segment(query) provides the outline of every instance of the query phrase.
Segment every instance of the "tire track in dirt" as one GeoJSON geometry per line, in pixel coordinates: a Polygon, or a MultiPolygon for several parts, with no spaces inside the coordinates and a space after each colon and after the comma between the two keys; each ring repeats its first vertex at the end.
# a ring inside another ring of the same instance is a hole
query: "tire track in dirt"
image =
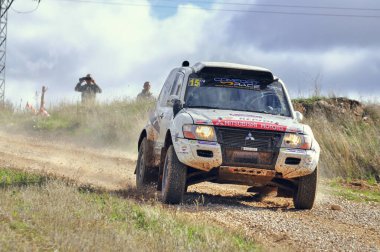
{"type": "MultiPolygon", "coordinates": [[[[268,198],[261,202],[255,201],[251,194],[246,192],[247,187],[241,186],[229,186],[207,183],[190,186],[184,205],[177,206],[167,206],[169,210],[207,223],[214,222],[224,226],[231,230],[238,230],[255,239],[264,246],[265,250],[272,250],[303,251],[307,250],[316,251],[380,251],[380,204],[376,203],[367,204],[350,202],[340,198],[326,194],[320,193],[315,207],[309,211],[300,211],[294,210],[290,199],[278,198],[268,198]],[[343,211],[331,211],[331,204],[337,204],[343,207],[343,211]]],[[[86,148],[71,144],[53,142],[20,135],[11,135],[0,131],[0,166],[49,173],[71,179],[84,184],[91,184],[112,191],[125,190],[134,187],[135,183],[134,170],[136,160],[125,152],[86,148]]],[[[127,197],[146,200],[147,195],[135,195],[132,189],[127,197]]]]}
{"type": "Polygon", "coordinates": [[[10,135],[0,132],[0,165],[4,167],[10,167],[18,169],[29,170],[53,174],[75,180],[84,184],[91,184],[102,187],[109,190],[118,190],[123,189],[128,185],[132,185],[134,181],[133,168],[136,163],[125,154],[112,152],[87,148],[81,148],[74,145],[49,142],[45,142],[40,139],[16,135],[10,135]]]}

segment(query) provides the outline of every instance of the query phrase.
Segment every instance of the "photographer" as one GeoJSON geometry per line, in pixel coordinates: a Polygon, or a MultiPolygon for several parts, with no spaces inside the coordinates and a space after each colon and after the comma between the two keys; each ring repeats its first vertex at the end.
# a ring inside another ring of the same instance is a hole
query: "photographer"
{"type": "Polygon", "coordinates": [[[100,93],[102,92],[101,88],[97,85],[95,81],[91,76],[92,75],[88,74],[86,76],[79,79],[79,81],[75,87],[75,91],[83,93],[81,94],[82,104],[89,104],[91,105],[95,103],[96,93],[100,93]],[[82,83],[85,82],[83,86],[82,83]]]}

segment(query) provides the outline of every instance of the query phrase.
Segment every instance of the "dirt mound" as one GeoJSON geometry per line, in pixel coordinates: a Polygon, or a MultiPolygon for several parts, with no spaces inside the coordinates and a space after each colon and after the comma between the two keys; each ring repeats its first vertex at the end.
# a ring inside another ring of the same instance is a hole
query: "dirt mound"
{"type": "Polygon", "coordinates": [[[325,114],[327,118],[335,117],[340,116],[348,116],[353,118],[357,120],[368,120],[368,116],[366,115],[365,106],[358,101],[342,97],[337,98],[322,98],[312,99],[314,98],[306,99],[298,99],[293,101],[293,105],[295,110],[303,113],[306,118],[316,113],[320,113],[325,114]]]}

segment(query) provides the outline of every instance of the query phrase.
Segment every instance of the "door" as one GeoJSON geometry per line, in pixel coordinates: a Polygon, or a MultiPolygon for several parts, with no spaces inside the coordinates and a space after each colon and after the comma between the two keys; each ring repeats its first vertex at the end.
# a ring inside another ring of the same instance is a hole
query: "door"
{"type": "Polygon", "coordinates": [[[158,138],[155,144],[155,151],[156,155],[160,155],[161,149],[164,145],[165,137],[173,112],[172,111],[172,107],[167,104],[168,99],[170,95],[175,79],[178,69],[171,70],[171,72],[165,82],[158,99],[155,114],[158,134],[158,138]]]}

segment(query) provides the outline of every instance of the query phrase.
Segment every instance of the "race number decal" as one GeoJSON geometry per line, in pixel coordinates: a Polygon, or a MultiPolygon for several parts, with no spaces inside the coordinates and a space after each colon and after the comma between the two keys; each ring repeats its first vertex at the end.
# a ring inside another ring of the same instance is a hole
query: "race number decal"
{"type": "Polygon", "coordinates": [[[195,87],[200,87],[203,82],[204,84],[204,80],[200,78],[191,78],[190,77],[188,86],[195,87]]]}

